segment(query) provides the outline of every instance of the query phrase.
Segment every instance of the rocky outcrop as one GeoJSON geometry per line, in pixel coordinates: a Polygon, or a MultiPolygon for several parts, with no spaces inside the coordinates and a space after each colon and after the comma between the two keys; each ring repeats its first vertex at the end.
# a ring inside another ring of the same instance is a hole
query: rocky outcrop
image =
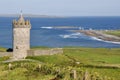
{"type": "Polygon", "coordinates": [[[119,37],[112,35],[105,34],[100,31],[94,30],[78,30],[80,31],[76,31],[74,32],[79,32],[89,36],[92,36],[102,40],[109,41],[120,42],[120,37],[119,37]]]}

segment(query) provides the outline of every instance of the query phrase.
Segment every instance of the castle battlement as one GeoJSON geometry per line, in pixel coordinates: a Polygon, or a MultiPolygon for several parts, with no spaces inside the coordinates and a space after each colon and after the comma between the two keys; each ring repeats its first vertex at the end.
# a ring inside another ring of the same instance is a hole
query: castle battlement
{"type": "Polygon", "coordinates": [[[29,20],[26,20],[26,21],[23,19],[21,19],[21,16],[17,22],[17,20],[13,20],[13,23],[12,24],[14,28],[31,28],[31,25],[29,20]]]}
{"type": "Polygon", "coordinates": [[[22,14],[22,11],[21,14],[18,20],[13,20],[12,24],[13,26],[13,28],[31,28],[31,25],[29,20],[24,20],[24,18],[22,14]]]}
{"type": "Polygon", "coordinates": [[[19,20],[17,21],[18,20],[13,20],[13,24],[12,22],[13,26],[13,28],[31,28],[31,25],[29,20],[24,21],[20,22],[19,20]]]}

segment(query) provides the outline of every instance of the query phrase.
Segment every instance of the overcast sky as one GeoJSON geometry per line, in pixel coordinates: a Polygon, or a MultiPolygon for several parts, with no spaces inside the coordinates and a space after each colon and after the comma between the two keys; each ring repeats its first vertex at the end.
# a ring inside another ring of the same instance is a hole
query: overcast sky
{"type": "Polygon", "coordinates": [[[23,13],[34,14],[48,15],[65,16],[120,16],[120,0],[0,0],[0,14],[7,14],[5,13],[14,14],[19,13],[22,8],[23,13]]]}

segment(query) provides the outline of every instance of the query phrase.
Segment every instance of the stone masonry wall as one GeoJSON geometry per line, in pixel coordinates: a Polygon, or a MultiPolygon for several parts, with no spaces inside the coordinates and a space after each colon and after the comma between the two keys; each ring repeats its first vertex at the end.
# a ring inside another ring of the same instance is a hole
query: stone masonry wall
{"type": "Polygon", "coordinates": [[[27,55],[27,50],[31,49],[30,48],[30,29],[28,28],[14,28],[13,31],[13,38],[14,36],[13,41],[13,50],[14,52],[13,57],[18,59],[25,58],[27,55]]]}
{"type": "MultiPolygon", "coordinates": [[[[45,49],[39,50],[41,49],[35,50],[28,50],[27,55],[28,56],[35,56],[46,55],[50,55],[59,54],[63,53],[63,49],[61,48],[53,48],[51,49],[45,49]]],[[[0,52],[0,57],[9,56],[13,57],[11,56],[13,56],[13,52],[0,52]]]]}
{"type": "Polygon", "coordinates": [[[13,56],[13,53],[11,52],[0,52],[0,57],[9,56],[13,56]]]}
{"type": "Polygon", "coordinates": [[[59,54],[63,53],[63,49],[61,48],[51,48],[53,49],[40,50],[28,50],[28,56],[33,56],[46,55],[50,55],[59,54]]]}

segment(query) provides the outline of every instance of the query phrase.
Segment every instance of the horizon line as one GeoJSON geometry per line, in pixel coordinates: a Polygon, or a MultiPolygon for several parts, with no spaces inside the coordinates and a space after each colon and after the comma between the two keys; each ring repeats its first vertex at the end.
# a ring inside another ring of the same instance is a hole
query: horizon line
{"type": "MultiPolygon", "coordinates": [[[[27,13],[23,13],[23,16],[35,17],[39,16],[37,17],[120,17],[120,15],[73,15],[69,16],[63,15],[52,15],[46,14],[48,15],[44,14],[35,14],[27,13]]],[[[7,13],[3,14],[5,13],[0,13],[0,17],[16,17],[20,15],[21,14],[16,13],[16,14],[11,13],[7,13]]]]}

